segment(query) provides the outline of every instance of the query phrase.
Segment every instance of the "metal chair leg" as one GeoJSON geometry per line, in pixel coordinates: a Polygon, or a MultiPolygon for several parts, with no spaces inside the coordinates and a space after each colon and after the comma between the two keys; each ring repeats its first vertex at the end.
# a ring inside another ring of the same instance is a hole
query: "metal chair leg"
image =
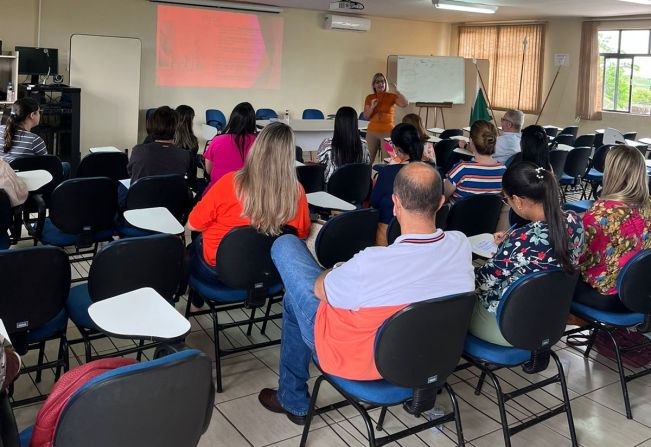
{"type": "Polygon", "coordinates": [[[450,399],[453,406],[453,409],[457,434],[458,446],[460,447],[464,447],[465,445],[459,408],[457,399],[455,394],[451,386],[446,382],[445,387],[450,399]]]}
{"type": "Polygon", "coordinates": [[[631,408],[629,395],[627,387],[627,382],[621,357],[621,353],[619,347],[612,334],[610,330],[605,330],[612,342],[614,346],[617,363],[620,382],[624,399],[626,415],[627,419],[632,419],[632,412],[631,408]]]}
{"type": "Polygon", "coordinates": [[[474,394],[478,396],[479,394],[480,396],[481,392],[486,377],[486,373],[482,370],[482,371],[477,384],[475,388],[474,394]]]}
{"type": "Polygon", "coordinates": [[[136,361],[140,362],[142,358],[142,352],[143,354],[142,347],[143,347],[145,342],[142,338],[139,342],[138,347],[141,349],[137,351],[136,361]]]}
{"type": "MultiPolygon", "coordinates": [[[[247,329],[246,335],[249,336],[251,336],[253,326],[253,322],[251,321],[248,326],[247,329]]],[[[252,308],[254,309],[251,309],[250,319],[253,320],[255,317],[256,312],[257,308],[252,308]]]]}
{"type": "Polygon", "coordinates": [[[211,312],[211,316],[213,321],[213,331],[215,350],[216,372],[216,390],[219,394],[223,391],[222,382],[221,368],[220,351],[219,330],[218,317],[217,312],[214,306],[210,305],[211,312]]]}
{"type": "Polygon", "coordinates": [[[324,379],[323,374],[316,379],[312,392],[312,393],[303,431],[300,442],[299,447],[305,447],[311,423],[315,412],[315,408],[318,394],[321,384],[324,379]]]}
{"type": "Polygon", "coordinates": [[[600,329],[599,327],[594,327],[588,339],[585,351],[584,352],[584,357],[587,359],[596,339],[597,335],[600,329]]]}
{"type": "Polygon", "coordinates": [[[381,431],[383,430],[383,426],[384,420],[387,412],[387,408],[388,407],[384,406],[381,408],[381,412],[379,418],[379,419],[376,426],[376,430],[381,431]]]}
{"type": "Polygon", "coordinates": [[[271,313],[272,303],[273,305],[273,300],[272,298],[268,298],[268,302],[267,307],[265,313],[265,319],[262,324],[261,329],[261,335],[265,335],[267,325],[269,317],[271,313]]]}
{"type": "Polygon", "coordinates": [[[501,420],[502,429],[505,443],[505,447],[511,447],[511,444],[509,430],[505,407],[505,403],[501,387],[497,378],[493,372],[482,368],[483,373],[485,373],[491,380],[495,388],[498,404],[499,411],[501,420]]]}
{"type": "Polygon", "coordinates": [[[42,364],[43,366],[44,357],[45,341],[43,341],[39,343],[39,348],[37,364],[37,368],[35,380],[36,383],[40,383],[42,378],[42,364]]]}
{"type": "Polygon", "coordinates": [[[578,447],[578,443],[574,424],[569,395],[567,387],[566,379],[564,375],[564,371],[561,363],[556,353],[552,350],[550,350],[550,354],[556,364],[559,376],[563,398],[566,415],[568,421],[568,425],[571,437],[572,447],[578,447]]]}

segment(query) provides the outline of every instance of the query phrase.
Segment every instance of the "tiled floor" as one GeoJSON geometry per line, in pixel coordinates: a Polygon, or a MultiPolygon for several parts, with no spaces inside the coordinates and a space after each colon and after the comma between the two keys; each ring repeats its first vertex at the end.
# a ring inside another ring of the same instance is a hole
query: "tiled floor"
{"type": "MultiPolygon", "coordinates": [[[[626,420],[620,386],[613,362],[593,351],[588,359],[562,342],[555,347],[565,370],[579,443],[585,447],[651,446],[651,375],[629,383],[634,420],[626,420]]],[[[298,446],[302,428],[293,424],[284,416],[268,412],[257,402],[257,394],[263,387],[276,387],[278,378],[279,346],[275,346],[226,357],[222,363],[224,392],[216,395],[211,423],[199,446],[298,446]]],[[[504,445],[494,391],[488,383],[479,397],[472,392],[479,372],[472,368],[454,374],[449,380],[459,398],[464,436],[468,446],[487,447],[504,445]]],[[[364,426],[360,416],[349,406],[315,419],[308,441],[308,446],[367,446],[364,426]]],[[[571,445],[565,415],[559,415],[515,435],[512,439],[514,447],[562,446],[571,445]]],[[[559,403],[560,388],[555,384],[544,391],[537,391],[529,397],[520,397],[507,404],[510,422],[520,421],[559,403]]],[[[456,442],[455,425],[451,423],[404,439],[391,445],[452,447],[456,442]]],[[[192,330],[186,340],[187,345],[203,350],[214,359],[211,319],[206,316],[191,318],[192,330]]],[[[15,397],[20,398],[48,392],[53,382],[53,373],[46,372],[41,383],[34,383],[32,374],[20,377],[16,383],[15,397]]],[[[553,375],[551,368],[538,375],[530,376],[517,369],[498,372],[506,391],[530,381],[553,375]]],[[[391,432],[420,422],[399,408],[391,408],[385,422],[386,431],[391,432]]],[[[33,423],[40,404],[14,409],[20,430],[33,423]]],[[[114,351],[116,347],[133,344],[130,340],[106,339],[94,343],[95,352],[103,353],[114,351]]],[[[242,330],[235,328],[228,330],[222,343],[239,346],[246,337],[242,330]]],[[[336,392],[325,383],[320,394],[319,405],[339,400],[336,392]]],[[[71,347],[70,361],[73,368],[83,362],[83,346],[77,343],[71,347]]],[[[279,337],[280,330],[278,320],[267,329],[270,337],[279,337]]],[[[57,345],[51,342],[46,349],[46,357],[56,355],[57,345]]],[[[23,358],[26,364],[33,364],[36,358],[34,352],[23,358]]],[[[71,323],[68,333],[70,340],[79,334],[71,323]]],[[[437,404],[449,409],[449,401],[443,397],[437,404]]],[[[88,263],[77,267],[82,273],[88,270],[88,263]]],[[[182,311],[185,307],[185,299],[176,306],[182,311]]],[[[376,409],[370,414],[376,419],[379,413],[376,409]]],[[[313,381],[317,372],[312,368],[313,381]]]]}

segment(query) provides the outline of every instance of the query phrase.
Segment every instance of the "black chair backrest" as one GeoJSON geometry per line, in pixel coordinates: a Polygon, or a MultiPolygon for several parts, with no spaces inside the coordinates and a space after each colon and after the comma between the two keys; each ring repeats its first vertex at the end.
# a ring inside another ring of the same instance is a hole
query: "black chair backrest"
{"type": "Polygon", "coordinates": [[[500,196],[495,194],[476,194],[460,200],[451,206],[447,219],[445,227],[446,231],[460,231],[467,236],[471,236],[484,233],[493,233],[495,232],[503,204],[500,196]]]}
{"type": "Polygon", "coordinates": [[[516,280],[503,294],[497,309],[498,323],[502,334],[507,341],[517,348],[533,351],[552,347],[561,337],[565,329],[574,290],[578,278],[578,274],[569,275],[559,269],[555,269],[528,274],[516,280]]]}
{"type": "Polygon", "coordinates": [[[387,245],[393,244],[397,238],[401,235],[401,228],[399,223],[396,217],[394,217],[389,224],[386,231],[387,245]]]}
{"type": "Polygon", "coordinates": [[[573,145],[575,147],[581,147],[585,146],[588,147],[592,147],[594,143],[595,138],[595,134],[584,134],[576,138],[573,145]]]}
{"type": "Polygon", "coordinates": [[[13,213],[9,197],[6,192],[2,189],[0,189],[0,239],[7,234],[7,232],[11,225],[13,213]]]}
{"type": "Polygon", "coordinates": [[[623,137],[627,140],[635,140],[637,135],[637,132],[625,132],[624,134],[623,132],[623,137]]]}
{"type": "Polygon", "coordinates": [[[157,291],[165,300],[171,301],[178,289],[184,272],[185,249],[180,238],[165,234],[158,234],[149,236],[128,238],[115,241],[103,247],[96,255],[90,268],[88,284],[89,295],[92,301],[98,301],[144,287],[150,287],[157,291]]]}
{"type": "Polygon", "coordinates": [[[63,180],[63,170],[60,159],[53,155],[39,155],[37,156],[22,157],[14,160],[9,164],[14,170],[19,171],[44,170],[48,171],[53,177],[52,181],[32,193],[41,194],[48,204],[50,196],[53,191],[63,180]]]}
{"type": "Polygon", "coordinates": [[[52,246],[35,247],[6,250],[0,251],[0,282],[2,289],[0,296],[0,316],[15,347],[22,354],[26,353],[25,332],[37,329],[52,319],[64,308],[70,286],[70,267],[67,254],[60,248],[52,246]]]}
{"type": "Polygon", "coordinates": [[[127,171],[128,157],[126,153],[120,152],[100,152],[98,153],[90,153],[82,159],[77,170],[76,177],[107,177],[117,181],[123,179],[129,178],[127,171]]]}
{"type": "Polygon", "coordinates": [[[67,180],[59,185],[52,193],[50,207],[50,217],[54,225],[63,232],[71,234],[79,234],[87,232],[94,232],[112,228],[117,210],[117,189],[114,181],[106,177],[91,177],[87,178],[78,178],[67,180]]]}
{"type": "Polygon", "coordinates": [[[605,163],[606,157],[608,153],[615,145],[603,145],[597,148],[592,158],[592,167],[600,172],[604,172],[605,167],[605,163]]]}
{"type": "Polygon", "coordinates": [[[585,174],[590,162],[590,157],[592,149],[588,147],[578,147],[568,151],[568,152],[565,164],[563,169],[564,173],[571,177],[581,177],[585,174]]]}
{"type": "Polygon", "coordinates": [[[231,229],[221,241],[216,254],[216,271],[220,281],[230,288],[250,290],[257,288],[267,288],[282,281],[271,258],[271,247],[276,238],[259,233],[255,228],[244,226],[231,229]]]}
{"type": "Polygon", "coordinates": [[[91,379],[71,397],[62,410],[55,432],[54,445],[72,447],[92,446],[97,447],[119,446],[132,447],[148,445],[160,447],[195,447],[208,426],[212,415],[214,399],[214,386],[212,380],[212,366],[209,356],[197,350],[185,350],[148,362],[139,363],[116,369],[91,379]]]}
{"type": "Polygon", "coordinates": [[[436,157],[436,162],[443,174],[445,174],[449,171],[452,166],[454,150],[458,145],[458,141],[450,139],[444,139],[435,144],[434,149],[436,157]]]}
{"type": "Polygon", "coordinates": [[[336,262],[346,262],[363,249],[375,245],[377,225],[380,213],[375,209],[367,208],[346,212],[335,216],[328,220],[318,233],[315,243],[315,250],[318,261],[326,268],[331,268],[336,262]]]}
{"type": "Polygon", "coordinates": [[[450,139],[451,137],[458,136],[463,136],[463,130],[461,129],[457,129],[451,128],[453,129],[447,129],[442,132],[439,136],[440,140],[446,139],[450,139]]]}
{"type": "Polygon", "coordinates": [[[427,300],[410,305],[395,314],[384,323],[378,332],[374,351],[376,367],[384,379],[396,385],[416,389],[442,386],[456,367],[461,355],[472,312],[476,299],[474,292],[456,295],[427,300]]]}
{"type": "Polygon", "coordinates": [[[338,168],[331,175],[327,185],[327,192],[343,200],[360,206],[364,200],[368,197],[371,186],[371,165],[364,163],[352,163],[338,168]]]}
{"type": "Polygon", "coordinates": [[[192,195],[183,176],[171,174],[169,175],[164,175],[143,177],[139,179],[130,186],[127,196],[126,205],[126,210],[156,207],[166,207],[170,212],[181,224],[185,224],[192,205],[192,195]]]}
{"type": "Polygon", "coordinates": [[[576,139],[576,137],[578,133],[578,126],[567,126],[560,131],[559,134],[569,134],[573,135],[576,139]]]}
{"type": "Polygon", "coordinates": [[[595,139],[593,143],[593,146],[596,148],[600,147],[603,145],[603,141],[604,133],[596,133],[595,135],[595,139]]]}
{"type": "Polygon", "coordinates": [[[549,154],[550,165],[557,180],[562,176],[568,155],[570,151],[560,150],[552,150],[549,154]]]}
{"type": "Polygon", "coordinates": [[[447,221],[451,206],[448,204],[443,204],[436,214],[435,221],[436,228],[444,230],[448,229],[447,228],[447,221]]]}
{"type": "Polygon", "coordinates": [[[632,311],[642,313],[647,315],[651,315],[651,283],[648,279],[649,272],[651,271],[651,249],[647,249],[641,251],[630,259],[622,269],[619,274],[617,283],[619,297],[624,305],[626,307],[632,311]]]}
{"type": "Polygon", "coordinates": [[[314,165],[310,165],[300,166],[296,166],[296,173],[299,181],[303,187],[306,193],[310,193],[325,190],[324,174],[325,170],[325,165],[318,164],[314,165]]]}
{"type": "Polygon", "coordinates": [[[574,145],[575,137],[574,135],[570,134],[559,134],[554,140],[554,142],[558,144],[562,144],[572,146],[574,145]]]}
{"type": "Polygon", "coordinates": [[[550,138],[554,138],[557,136],[558,132],[558,128],[554,127],[544,127],[546,133],[550,138]]]}

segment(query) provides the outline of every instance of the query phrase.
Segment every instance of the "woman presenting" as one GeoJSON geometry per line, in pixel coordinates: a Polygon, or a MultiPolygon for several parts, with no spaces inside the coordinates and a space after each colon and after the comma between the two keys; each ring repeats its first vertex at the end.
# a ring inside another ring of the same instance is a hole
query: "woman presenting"
{"type": "Polygon", "coordinates": [[[377,153],[381,151],[382,143],[384,138],[389,136],[394,126],[394,114],[395,106],[404,107],[408,106],[408,101],[401,93],[397,91],[396,84],[392,83],[395,93],[391,93],[387,91],[388,85],[386,77],[381,73],[376,73],[373,77],[372,82],[373,94],[367,96],[365,100],[364,113],[365,118],[369,121],[367,132],[367,140],[371,163],[374,163],[377,153]]]}

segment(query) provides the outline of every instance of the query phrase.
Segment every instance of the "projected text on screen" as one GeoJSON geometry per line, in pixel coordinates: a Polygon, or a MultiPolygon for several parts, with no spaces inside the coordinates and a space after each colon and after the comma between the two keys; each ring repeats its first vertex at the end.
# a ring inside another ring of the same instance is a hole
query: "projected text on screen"
{"type": "Polygon", "coordinates": [[[252,14],[216,11],[205,9],[158,5],[157,39],[157,84],[163,86],[279,89],[280,84],[283,32],[283,19],[279,17],[263,16],[252,14]]]}

